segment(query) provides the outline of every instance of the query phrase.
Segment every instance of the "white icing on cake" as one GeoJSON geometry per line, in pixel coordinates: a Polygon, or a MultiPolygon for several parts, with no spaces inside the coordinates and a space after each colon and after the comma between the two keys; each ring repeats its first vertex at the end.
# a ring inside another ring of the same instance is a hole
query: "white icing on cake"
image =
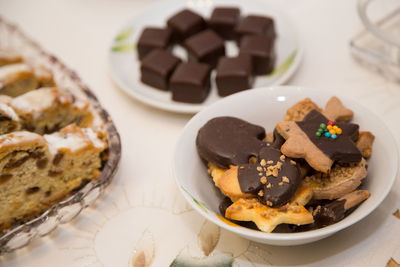
{"type": "Polygon", "coordinates": [[[15,121],[19,121],[19,117],[18,116],[12,108],[5,104],[1,103],[0,104],[0,111],[3,115],[8,117],[15,121]]]}
{"type": "Polygon", "coordinates": [[[43,137],[35,133],[24,131],[18,131],[20,132],[15,132],[7,134],[5,134],[0,136],[0,153],[10,148],[17,150],[20,147],[28,145],[44,145],[45,141],[43,137]]]}
{"type": "Polygon", "coordinates": [[[58,132],[51,134],[49,134],[42,136],[47,140],[50,152],[54,155],[59,151],[69,151],[73,153],[81,150],[87,147],[92,146],[100,150],[106,149],[107,144],[100,140],[97,136],[93,130],[89,128],[82,129],[74,125],[71,125],[58,132]]]}
{"type": "Polygon", "coordinates": [[[33,74],[31,67],[29,65],[22,63],[17,63],[15,64],[11,64],[0,67],[0,87],[3,87],[4,85],[17,79],[19,76],[29,74],[33,74]]]}
{"type": "Polygon", "coordinates": [[[42,88],[37,90],[31,91],[13,99],[11,103],[11,106],[16,109],[20,113],[31,114],[34,120],[38,118],[42,112],[56,105],[61,104],[66,104],[71,101],[69,95],[62,93],[56,88],[42,88]]]}

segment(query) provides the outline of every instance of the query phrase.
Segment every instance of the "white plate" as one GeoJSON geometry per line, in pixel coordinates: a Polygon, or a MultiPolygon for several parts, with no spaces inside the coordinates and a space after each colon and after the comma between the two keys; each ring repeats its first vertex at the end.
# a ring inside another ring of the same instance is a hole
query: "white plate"
{"type": "MultiPolygon", "coordinates": [[[[179,0],[160,1],[153,5],[145,11],[132,19],[115,37],[110,47],[108,59],[111,75],[119,87],[129,95],[147,104],[158,108],[181,113],[195,113],[219,99],[214,80],[212,83],[212,90],[206,101],[200,104],[190,104],[172,101],[170,92],[165,92],[150,87],[140,82],[140,75],[139,70],[140,64],[137,58],[136,43],[144,27],[153,26],[165,26],[166,20],[175,13],[186,7],[185,1],[179,0]]],[[[237,0],[214,0],[212,5],[206,5],[209,1],[198,1],[197,4],[202,4],[202,6],[189,5],[189,8],[208,18],[214,7],[223,5],[236,6],[240,7],[242,15],[253,14],[261,14],[270,16],[275,20],[278,37],[276,41],[276,48],[277,58],[276,67],[272,75],[258,76],[253,87],[262,87],[282,84],[289,79],[298,67],[302,58],[303,50],[301,46],[294,26],[288,17],[277,8],[264,2],[250,1],[245,2],[237,0]]],[[[226,46],[228,55],[233,56],[237,54],[238,50],[236,46],[232,42],[228,42],[226,46]]],[[[186,54],[183,48],[176,47],[173,52],[185,60],[186,54]]],[[[189,4],[197,1],[188,1],[189,4]]]]}
{"type": "Polygon", "coordinates": [[[198,130],[210,119],[219,116],[234,116],[265,127],[267,132],[272,131],[277,123],[283,119],[287,108],[308,96],[320,106],[324,106],[327,101],[332,95],[321,91],[291,86],[279,86],[250,90],[238,93],[221,100],[208,107],[194,116],[185,127],[176,145],[173,160],[173,172],[178,185],[188,202],[204,217],[221,227],[247,238],[258,242],[275,245],[295,245],[309,243],[326,237],[355,223],[371,213],[383,200],[390,190],[397,174],[398,158],[396,143],[389,131],[380,118],[367,109],[359,105],[356,101],[338,96],[346,106],[353,110],[355,114],[353,121],[360,125],[360,129],[370,131],[376,136],[371,157],[368,161],[368,175],[363,186],[371,192],[370,198],[361,204],[354,212],[338,223],[313,231],[297,233],[265,233],[245,228],[229,225],[218,216],[218,206],[222,198],[221,194],[207,174],[207,169],[197,154],[195,143],[198,130]]]}

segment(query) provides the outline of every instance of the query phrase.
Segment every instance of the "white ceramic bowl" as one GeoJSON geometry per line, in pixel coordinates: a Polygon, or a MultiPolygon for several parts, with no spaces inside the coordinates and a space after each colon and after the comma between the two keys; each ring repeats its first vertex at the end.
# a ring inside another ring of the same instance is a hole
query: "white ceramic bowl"
{"type": "Polygon", "coordinates": [[[187,201],[204,217],[221,227],[238,234],[245,238],[262,243],[274,245],[298,245],[313,242],[329,236],[361,220],[373,211],[384,199],[390,190],[397,174],[398,164],[398,154],[395,141],[390,132],[381,119],[367,109],[361,106],[354,101],[344,97],[338,96],[346,106],[352,109],[355,114],[353,121],[360,125],[360,129],[372,131],[376,138],[374,143],[372,156],[369,160],[368,176],[365,180],[364,188],[369,190],[371,194],[370,198],[361,204],[354,212],[338,223],[316,230],[298,233],[266,233],[227,224],[219,215],[218,208],[222,195],[208,176],[207,169],[198,156],[195,144],[197,132],[209,119],[219,116],[234,116],[265,127],[267,132],[272,131],[277,123],[283,119],[286,109],[306,97],[311,97],[318,105],[323,106],[332,95],[324,92],[305,88],[290,86],[273,87],[248,90],[225,98],[213,104],[197,114],[187,123],[176,145],[173,160],[173,171],[177,184],[187,201]]]}

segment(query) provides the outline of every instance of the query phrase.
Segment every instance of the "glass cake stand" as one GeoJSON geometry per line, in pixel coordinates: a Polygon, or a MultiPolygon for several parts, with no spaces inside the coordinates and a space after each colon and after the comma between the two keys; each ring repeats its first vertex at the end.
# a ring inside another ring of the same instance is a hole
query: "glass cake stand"
{"type": "Polygon", "coordinates": [[[85,208],[91,204],[103,193],[105,189],[110,183],[117,170],[121,154],[121,145],[119,135],[113,122],[107,112],[103,109],[95,96],[82,82],[75,72],[68,68],[54,56],[46,52],[37,44],[20,31],[16,26],[11,24],[0,17],[0,49],[12,49],[20,53],[29,63],[41,65],[46,67],[52,71],[56,84],[61,88],[66,88],[76,96],[85,99],[89,101],[91,110],[94,116],[94,127],[107,133],[108,148],[104,155],[106,159],[103,163],[101,173],[98,179],[92,180],[82,187],[76,190],[64,199],[58,202],[39,215],[22,224],[15,225],[4,233],[0,233],[0,255],[10,252],[27,245],[30,241],[36,237],[42,237],[50,233],[60,224],[66,223],[73,219],[85,208]]]}
{"type": "Polygon", "coordinates": [[[400,1],[396,0],[359,0],[357,8],[359,16],[365,27],[365,29],[354,37],[350,42],[351,52],[355,59],[365,66],[395,82],[400,82],[400,1]]]}

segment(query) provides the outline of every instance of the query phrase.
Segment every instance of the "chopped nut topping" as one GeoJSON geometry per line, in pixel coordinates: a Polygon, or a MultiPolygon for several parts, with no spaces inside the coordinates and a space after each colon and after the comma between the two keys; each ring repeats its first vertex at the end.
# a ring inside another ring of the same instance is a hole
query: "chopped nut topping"
{"type": "Polygon", "coordinates": [[[290,160],[290,162],[292,165],[296,165],[296,162],[294,160],[290,160]]]}
{"type": "Polygon", "coordinates": [[[268,160],[267,163],[268,164],[273,164],[273,161],[272,160],[268,160]]]}
{"type": "Polygon", "coordinates": [[[282,166],[282,162],[277,162],[276,167],[280,170],[282,166]]]}
{"type": "Polygon", "coordinates": [[[258,194],[261,198],[264,194],[262,190],[261,189],[258,193],[258,194]]]}
{"type": "Polygon", "coordinates": [[[259,176],[262,176],[264,174],[261,172],[260,171],[259,176]]]}
{"type": "Polygon", "coordinates": [[[271,188],[272,187],[271,183],[267,183],[269,184],[265,187],[267,188],[271,188]]]}
{"type": "Polygon", "coordinates": [[[287,183],[291,182],[290,181],[288,177],[284,176],[282,178],[282,182],[287,183]]]}
{"type": "Polygon", "coordinates": [[[266,164],[266,162],[263,158],[260,162],[261,167],[262,166],[265,166],[266,164]]]}
{"type": "Polygon", "coordinates": [[[268,179],[264,176],[260,178],[260,182],[263,184],[266,184],[267,180],[268,179]]]}
{"type": "Polygon", "coordinates": [[[272,202],[268,201],[266,201],[267,206],[271,206],[270,207],[273,205],[272,202]]]}
{"type": "Polygon", "coordinates": [[[284,161],[285,159],[285,155],[281,155],[280,158],[281,161],[284,161]]]}
{"type": "Polygon", "coordinates": [[[278,177],[278,169],[274,169],[273,172],[273,174],[271,174],[275,177],[278,177]]]}
{"type": "Polygon", "coordinates": [[[279,182],[278,184],[279,186],[283,186],[283,182],[279,182]]]}
{"type": "Polygon", "coordinates": [[[263,171],[263,168],[259,166],[255,169],[258,169],[256,170],[260,172],[263,171]]]}
{"type": "Polygon", "coordinates": [[[240,166],[240,169],[244,169],[245,167],[244,166],[240,166]]]}

